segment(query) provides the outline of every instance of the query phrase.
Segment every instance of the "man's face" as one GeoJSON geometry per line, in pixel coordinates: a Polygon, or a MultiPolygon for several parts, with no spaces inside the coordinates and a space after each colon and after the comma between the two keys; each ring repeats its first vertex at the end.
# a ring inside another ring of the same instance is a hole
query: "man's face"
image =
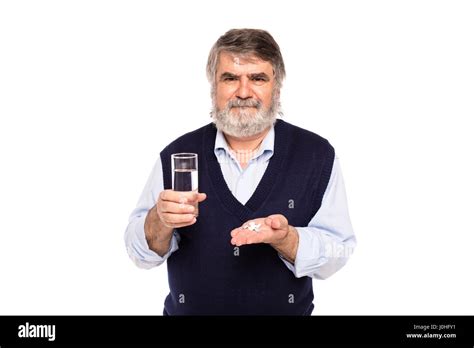
{"type": "MultiPolygon", "coordinates": [[[[275,81],[271,63],[253,57],[243,58],[223,52],[219,56],[218,68],[216,74],[216,103],[219,111],[224,109],[229,101],[234,100],[252,100],[260,102],[265,109],[270,108],[275,81]]],[[[239,114],[239,107],[235,107],[230,110],[234,114],[239,114]]],[[[249,111],[256,113],[256,107],[250,107],[249,111]]]]}
{"type": "Polygon", "coordinates": [[[215,80],[213,117],[217,127],[229,135],[240,137],[248,137],[260,133],[274,123],[279,105],[279,92],[275,87],[275,81],[272,64],[255,57],[240,57],[223,51],[220,55],[215,80]]]}

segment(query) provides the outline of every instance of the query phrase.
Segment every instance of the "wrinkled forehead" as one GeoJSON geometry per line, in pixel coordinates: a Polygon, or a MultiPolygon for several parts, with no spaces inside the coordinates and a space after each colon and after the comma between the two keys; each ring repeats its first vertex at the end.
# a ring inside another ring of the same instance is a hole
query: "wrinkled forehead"
{"type": "Polygon", "coordinates": [[[224,51],[219,54],[217,68],[216,73],[221,73],[225,71],[232,70],[240,71],[241,70],[247,70],[249,69],[255,71],[265,72],[271,75],[275,73],[271,62],[263,60],[252,53],[237,53],[224,51]]]}
{"type": "Polygon", "coordinates": [[[228,56],[232,61],[233,63],[238,65],[249,64],[256,64],[260,62],[265,62],[259,58],[254,54],[248,53],[247,54],[243,53],[238,53],[223,52],[220,56],[221,58],[223,54],[228,56]]]}

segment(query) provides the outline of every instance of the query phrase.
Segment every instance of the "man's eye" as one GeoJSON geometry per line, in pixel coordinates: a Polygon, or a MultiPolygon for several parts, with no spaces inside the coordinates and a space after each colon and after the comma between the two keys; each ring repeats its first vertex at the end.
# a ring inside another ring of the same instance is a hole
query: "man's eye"
{"type": "Polygon", "coordinates": [[[265,82],[268,81],[265,77],[253,77],[251,80],[255,82],[260,84],[265,82]]]}
{"type": "Polygon", "coordinates": [[[224,81],[235,81],[238,79],[235,77],[226,77],[225,76],[224,81]]]}

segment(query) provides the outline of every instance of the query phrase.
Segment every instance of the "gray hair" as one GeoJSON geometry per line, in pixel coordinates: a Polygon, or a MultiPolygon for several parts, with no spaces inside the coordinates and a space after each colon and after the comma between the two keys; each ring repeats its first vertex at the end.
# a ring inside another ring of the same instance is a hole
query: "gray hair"
{"type": "Polygon", "coordinates": [[[215,80],[220,52],[226,52],[240,56],[247,57],[253,56],[272,64],[277,89],[281,87],[285,74],[285,68],[282,56],[278,45],[271,35],[266,30],[252,29],[231,29],[219,38],[213,46],[209,54],[207,65],[207,77],[214,90],[215,84],[215,80]]]}

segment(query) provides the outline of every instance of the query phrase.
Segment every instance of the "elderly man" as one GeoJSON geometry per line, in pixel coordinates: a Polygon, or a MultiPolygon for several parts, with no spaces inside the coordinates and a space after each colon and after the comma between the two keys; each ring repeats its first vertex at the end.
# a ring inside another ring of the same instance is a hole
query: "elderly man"
{"type": "Polygon", "coordinates": [[[210,51],[206,73],[212,86],[213,122],[175,140],[162,150],[137,206],[131,215],[125,235],[126,246],[130,257],[141,268],[155,267],[167,260],[170,292],[164,303],[164,315],[310,315],[314,308],[312,278],[325,279],[342,268],[356,243],[348,213],[343,180],[333,147],[322,137],[277,118],[280,112],[280,89],[286,72],[278,44],[267,31],[252,29],[233,29],[220,37],[210,51]],[[197,152],[199,160],[199,193],[171,191],[171,153],[197,152]],[[199,204],[199,216],[195,214],[195,203],[199,204]]]}

